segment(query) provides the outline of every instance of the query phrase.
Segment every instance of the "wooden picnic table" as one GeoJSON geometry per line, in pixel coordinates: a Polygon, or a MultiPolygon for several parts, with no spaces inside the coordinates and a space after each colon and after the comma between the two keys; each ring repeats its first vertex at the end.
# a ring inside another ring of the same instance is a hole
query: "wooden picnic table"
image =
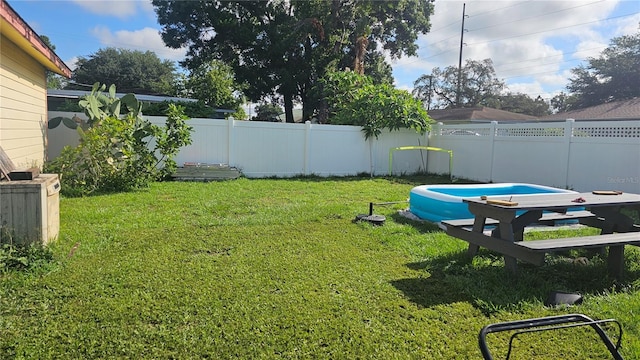
{"type": "Polygon", "coordinates": [[[621,277],[624,270],[624,245],[640,246],[640,225],[634,223],[633,219],[620,211],[624,208],[634,209],[640,216],[640,194],[612,192],[605,194],[583,193],[526,195],[517,195],[503,199],[511,204],[493,203],[494,197],[488,201],[479,197],[464,199],[475,218],[470,219],[443,221],[442,224],[448,234],[469,242],[468,254],[472,256],[476,255],[480,246],[504,254],[506,268],[514,272],[517,268],[517,259],[538,265],[542,265],[546,253],[571,249],[590,248],[609,248],[608,263],[610,273],[616,277],[621,277]],[[600,235],[548,240],[522,241],[525,227],[544,221],[564,221],[573,219],[582,224],[601,229],[600,235]],[[485,226],[496,225],[490,236],[484,233],[485,226]]]}

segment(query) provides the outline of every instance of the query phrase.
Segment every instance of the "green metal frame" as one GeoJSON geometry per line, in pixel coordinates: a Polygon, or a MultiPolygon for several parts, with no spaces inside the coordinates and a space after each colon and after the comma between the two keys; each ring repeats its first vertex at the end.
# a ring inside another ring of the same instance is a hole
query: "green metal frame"
{"type": "Polygon", "coordinates": [[[391,148],[389,152],[389,175],[392,175],[392,166],[393,154],[395,151],[412,150],[425,150],[430,151],[447,152],[449,155],[449,171],[450,177],[453,177],[452,171],[453,165],[453,150],[444,149],[435,147],[421,146],[404,146],[400,147],[391,148]]]}

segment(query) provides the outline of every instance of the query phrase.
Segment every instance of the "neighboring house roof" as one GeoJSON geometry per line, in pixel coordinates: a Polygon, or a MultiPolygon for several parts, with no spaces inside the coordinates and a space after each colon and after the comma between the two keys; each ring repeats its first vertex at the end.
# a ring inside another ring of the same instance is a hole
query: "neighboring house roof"
{"type": "Polygon", "coordinates": [[[537,120],[538,117],[485,107],[471,107],[469,108],[445,109],[428,110],[428,115],[433,119],[439,122],[448,123],[486,122],[494,121],[507,122],[520,122],[524,121],[537,120]]]}
{"type": "Polygon", "coordinates": [[[554,121],[570,119],[581,120],[640,120],[640,96],[632,99],[612,102],[577,110],[545,116],[538,119],[541,121],[554,121]]]}
{"type": "Polygon", "coordinates": [[[13,10],[5,0],[0,0],[0,33],[7,38],[49,70],[68,78],[71,78],[71,71],[55,53],[55,52],[44,43],[36,32],[13,10]]]}
{"type": "MultiPolygon", "coordinates": [[[[90,91],[78,90],[70,90],[48,89],[47,92],[47,97],[56,98],[78,99],[82,96],[86,96],[92,93],[90,91]]],[[[197,102],[196,99],[185,98],[171,97],[139,94],[135,94],[137,100],[147,102],[161,102],[165,101],[170,102],[197,102]]],[[[116,97],[121,98],[127,94],[121,93],[116,93],[116,97]]],[[[234,110],[230,110],[230,112],[234,112],[234,110]]]]}

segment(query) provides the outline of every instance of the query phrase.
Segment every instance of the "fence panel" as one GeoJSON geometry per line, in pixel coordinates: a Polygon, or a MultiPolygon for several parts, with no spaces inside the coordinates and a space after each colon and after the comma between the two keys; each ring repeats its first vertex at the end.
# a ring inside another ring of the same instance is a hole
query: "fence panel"
{"type": "Polygon", "coordinates": [[[364,142],[364,137],[359,127],[351,126],[325,125],[315,124],[306,124],[308,137],[305,169],[304,174],[313,174],[323,176],[338,176],[353,175],[365,172],[370,172],[370,154],[368,144],[364,142]]]}
{"type": "MultiPolygon", "coordinates": [[[[627,192],[640,193],[640,121],[593,121],[577,122],[570,120],[564,122],[499,124],[483,125],[469,124],[436,126],[428,139],[431,145],[454,150],[454,175],[466,179],[495,182],[525,182],[584,191],[599,189],[614,189],[627,192]]],[[[443,159],[433,162],[431,153],[429,172],[441,173],[445,167],[443,159]]]]}
{"type": "MultiPolygon", "coordinates": [[[[195,163],[222,164],[228,164],[229,150],[229,143],[227,133],[228,121],[223,119],[209,119],[193,118],[187,122],[194,130],[191,135],[193,143],[181,149],[175,159],[177,164],[181,165],[188,162],[195,163]]],[[[164,126],[167,117],[155,116],[147,116],[146,118],[155,125],[164,126]]]]}
{"type": "MultiPolygon", "coordinates": [[[[567,165],[570,137],[565,135],[566,126],[562,122],[558,128],[558,123],[554,124],[520,124],[516,127],[511,124],[500,124],[496,125],[493,156],[491,168],[491,181],[498,182],[517,182],[526,177],[526,182],[557,187],[566,187],[567,165]]],[[[569,129],[567,134],[571,134],[569,129]]]]}
{"type": "Polygon", "coordinates": [[[302,174],[304,170],[305,124],[295,124],[237,121],[231,120],[230,142],[231,140],[229,165],[238,167],[246,177],[268,177],[272,176],[287,177],[302,174]]]}
{"type": "MultiPolygon", "coordinates": [[[[52,160],[59,156],[63,148],[68,145],[73,147],[78,145],[79,141],[79,136],[77,130],[68,128],[61,122],[56,128],[51,129],[47,129],[47,160],[52,160]]],[[[87,119],[84,113],[63,112],[51,111],[48,114],[48,119],[50,120],[57,117],[63,117],[72,118],[77,117],[81,119],[87,119]]]]}
{"type": "MultiPolygon", "coordinates": [[[[389,173],[389,159],[391,148],[414,146],[428,146],[428,139],[427,135],[419,135],[415,131],[407,129],[403,129],[398,131],[391,131],[384,130],[378,139],[372,139],[368,141],[372,145],[373,166],[375,175],[383,175],[389,173]]],[[[411,174],[419,172],[426,172],[426,167],[428,164],[427,152],[423,150],[407,150],[393,152],[392,157],[391,170],[393,175],[407,174],[411,174]]],[[[364,138],[360,130],[362,138],[364,138]]]]}
{"type": "MultiPolygon", "coordinates": [[[[430,146],[454,151],[453,157],[452,176],[481,181],[491,181],[491,159],[493,155],[493,137],[494,129],[492,124],[466,124],[460,125],[435,126],[429,137],[430,146]]],[[[449,172],[449,154],[441,152],[429,152],[429,160],[428,173],[445,174],[449,172]]]]}
{"type": "MultiPolygon", "coordinates": [[[[360,127],[312,124],[291,124],[239,121],[216,119],[191,119],[188,123],[194,128],[192,144],[182,149],[175,159],[180,166],[187,162],[225,164],[238,167],[247,177],[286,177],[299,175],[342,176],[364,173],[383,176],[389,172],[389,149],[404,146],[428,146],[453,150],[453,176],[477,181],[498,182],[526,182],[585,191],[597,189],[611,189],[640,193],[640,121],[560,122],[540,123],[435,125],[429,136],[421,136],[410,130],[383,132],[378,139],[365,140],[360,127]]],[[[421,172],[426,168],[429,173],[449,174],[449,154],[442,152],[411,150],[393,152],[393,175],[421,172]]],[[[54,159],[64,146],[77,144],[78,133],[61,125],[48,131],[48,159],[54,159]]],[[[59,116],[84,118],[84,114],[49,112],[49,119],[59,116]]],[[[154,124],[164,124],[164,117],[148,117],[154,124]]]]}
{"type": "Polygon", "coordinates": [[[640,193],[640,121],[602,121],[600,122],[576,123],[573,129],[572,145],[568,162],[569,164],[567,180],[567,187],[582,190],[609,189],[635,193],[640,193]]]}

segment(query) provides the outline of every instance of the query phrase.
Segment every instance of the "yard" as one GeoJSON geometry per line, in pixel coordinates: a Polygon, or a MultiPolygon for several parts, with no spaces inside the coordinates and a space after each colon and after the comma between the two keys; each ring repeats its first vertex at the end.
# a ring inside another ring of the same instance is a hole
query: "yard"
{"type": "MultiPolygon", "coordinates": [[[[571,259],[582,254],[550,258],[542,268],[522,264],[517,278],[504,271],[502,258],[485,250],[472,261],[465,256],[466,243],[448,236],[434,225],[412,221],[398,214],[408,203],[375,207],[375,213],[387,216],[384,227],[352,222],[358,213],[367,213],[369,202],[405,201],[413,186],[447,179],[422,177],[311,179],[246,179],[209,183],[154,183],[148,191],[61,200],[61,237],[52,247],[54,262],[34,266],[31,270],[0,272],[0,358],[58,359],[123,358],[140,359],[229,358],[388,359],[481,359],[476,336],[483,326],[494,322],[579,312],[598,319],[615,318],[623,324],[622,354],[627,359],[640,358],[640,250],[627,246],[627,273],[623,284],[606,277],[606,262],[595,257],[586,264],[571,259]],[[584,303],[573,307],[547,308],[542,303],[553,289],[584,293],[584,303]]],[[[511,359],[608,358],[605,347],[590,333],[573,329],[547,334],[523,335],[516,343],[511,359]]],[[[508,337],[493,337],[492,349],[504,359],[508,337]]],[[[560,235],[541,231],[527,237],[560,235]]]]}

